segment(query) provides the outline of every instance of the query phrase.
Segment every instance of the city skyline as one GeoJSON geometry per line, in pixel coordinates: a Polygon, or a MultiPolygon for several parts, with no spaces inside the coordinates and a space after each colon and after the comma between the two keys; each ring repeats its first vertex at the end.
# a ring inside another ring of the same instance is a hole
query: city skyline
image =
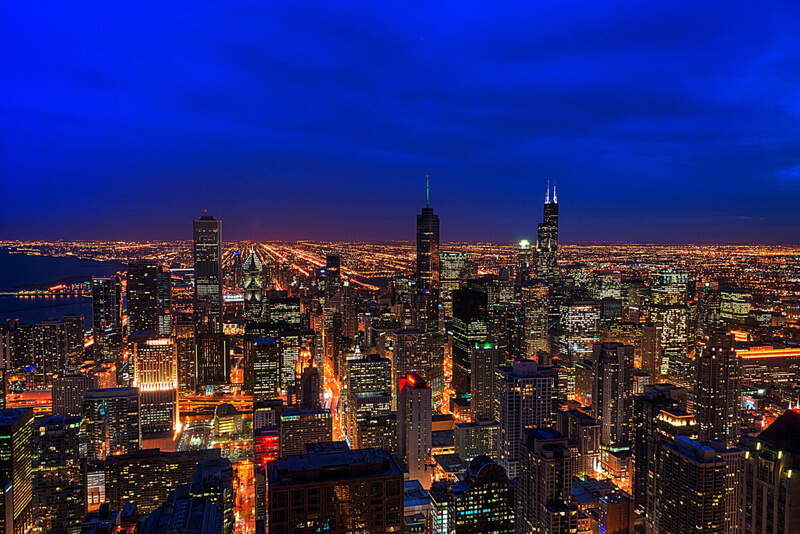
{"type": "Polygon", "coordinates": [[[206,209],[227,221],[225,230],[234,239],[409,239],[415,230],[407,215],[425,204],[424,176],[431,175],[431,205],[442,218],[441,241],[516,241],[533,235],[546,180],[561,189],[561,242],[738,243],[797,243],[799,239],[800,170],[796,155],[800,147],[796,59],[800,43],[792,23],[800,17],[798,5],[746,6],[677,4],[658,6],[613,2],[601,6],[534,4],[505,9],[464,6],[453,12],[435,6],[411,10],[389,6],[265,6],[260,10],[233,11],[196,6],[189,17],[181,9],[162,5],[158,12],[87,10],[55,4],[44,10],[23,4],[8,6],[2,41],[5,50],[0,121],[3,161],[0,195],[14,199],[0,215],[0,239],[186,239],[184,222],[206,209]]]}

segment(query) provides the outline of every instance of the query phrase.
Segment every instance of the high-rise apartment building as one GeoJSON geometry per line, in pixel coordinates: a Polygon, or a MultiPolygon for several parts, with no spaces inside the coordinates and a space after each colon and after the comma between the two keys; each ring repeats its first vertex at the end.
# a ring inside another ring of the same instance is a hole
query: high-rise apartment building
{"type": "Polygon", "coordinates": [[[626,446],[630,443],[630,430],[631,406],[630,397],[632,393],[634,361],[633,347],[619,343],[599,343],[594,345],[593,360],[594,379],[591,414],[601,426],[600,439],[601,446],[606,448],[626,446]]]}
{"type": "Polygon", "coordinates": [[[552,428],[527,428],[521,433],[520,475],[517,479],[516,494],[516,533],[521,534],[550,534],[561,533],[565,534],[577,532],[577,507],[571,503],[572,478],[576,460],[574,450],[570,448],[567,438],[552,428]]]}
{"type": "Polygon", "coordinates": [[[223,289],[222,260],[222,222],[211,216],[204,215],[193,222],[194,236],[195,292],[194,315],[198,333],[222,333],[223,314],[224,310],[222,297],[223,289]]]}
{"type": "Polygon", "coordinates": [[[471,400],[470,405],[473,422],[482,419],[493,419],[498,401],[498,384],[496,380],[496,370],[499,365],[504,362],[496,345],[489,343],[477,343],[471,348],[470,381],[471,400]]]}
{"type": "Polygon", "coordinates": [[[85,348],[84,342],[85,324],[84,316],[81,314],[68,314],[63,317],[63,322],[65,326],[66,342],[67,346],[66,367],[70,369],[77,369],[83,364],[85,348]]]}
{"type": "Polygon", "coordinates": [[[500,432],[498,451],[500,465],[504,468],[511,478],[515,478],[519,475],[520,457],[520,447],[523,431],[527,428],[542,428],[551,426],[553,413],[552,400],[553,377],[540,373],[537,362],[526,360],[515,360],[512,366],[502,366],[498,369],[500,432]]]}
{"type": "Polygon", "coordinates": [[[216,504],[217,509],[223,514],[223,534],[233,534],[235,529],[234,498],[234,473],[232,464],[229,459],[220,457],[202,459],[197,465],[191,484],[191,494],[195,497],[206,497],[216,504]]]}
{"type": "Polygon", "coordinates": [[[91,389],[95,389],[99,387],[98,382],[93,373],[82,373],[62,376],[58,377],[53,380],[52,391],[52,412],[54,416],[63,415],[77,417],[82,417],[83,413],[83,398],[86,391],[91,389]]]}
{"type": "Polygon", "coordinates": [[[558,417],[559,432],[566,436],[570,445],[577,448],[577,474],[592,476],[600,470],[600,460],[601,456],[600,445],[600,434],[601,426],[596,419],[578,409],[571,409],[567,410],[559,410],[558,417]]]}
{"type": "Polygon", "coordinates": [[[408,466],[410,480],[417,480],[427,489],[431,484],[432,440],[432,390],[417,373],[410,373],[399,380],[399,390],[397,398],[397,434],[398,442],[397,449],[398,455],[408,466]]]}
{"type": "Polygon", "coordinates": [[[720,440],[731,446],[738,444],[741,424],[741,357],[735,352],[733,335],[725,331],[717,331],[710,336],[707,346],[701,347],[695,360],[696,370],[695,395],[694,410],[698,426],[700,440],[720,440]]]}
{"type": "Polygon", "coordinates": [[[263,263],[256,253],[252,251],[245,260],[242,267],[243,271],[244,307],[245,322],[261,322],[264,318],[264,312],[269,310],[268,306],[264,301],[265,293],[263,271],[263,263]]]}
{"type": "Polygon", "coordinates": [[[102,460],[110,455],[127,453],[139,450],[141,443],[140,416],[140,400],[138,388],[109,388],[103,389],[88,390],[85,395],[83,403],[87,445],[87,458],[91,460],[102,460]]]}
{"type": "Polygon", "coordinates": [[[371,418],[391,413],[392,403],[392,362],[387,358],[382,358],[377,355],[370,355],[357,359],[348,360],[347,387],[347,406],[346,431],[351,443],[355,448],[359,448],[358,429],[359,423],[371,418]]]}
{"type": "Polygon", "coordinates": [[[670,534],[682,532],[717,532],[727,534],[742,532],[742,501],[744,452],[739,449],[728,449],[723,442],[715,441],[698,442],[684,436],[680,436],[664,446],[660,452],[662,459],[657,485],[656,503],[653,534],[670,534]]]}
{"type": "Polygon", "coordinates": [[[79,529],[86,510],[86,494],[81,459],[80,435],[83,423],[82,417],[56,415],[36,419],[33,424],[33,446],[32,461],[33,483],[33,506],[34,516],[38,518],[40,527],[46,532],[71,532],[79,529]]]}
{"type": "Polygon", "coordinates": [[[173,338],[146,337],[134,338],[134,386],[140,391],[140,426],[143,435],[172,434],[178,422],[179,411],[178,402],[178,365],[173,338]]]}
{"type": "Polygon", "coordinates": [[[416,256],[416,292],[414,306],[416,314],[415,326],[426,331],[437,331],[439,318],[440,286],[441,267],[439,252],[439,218],[428,204],[417,217],[416,256]]]}
{"type": "Polygon", "coordinates": [[[663,325],[660,323],[647,322],[642,324],[642,355],[641,368],[649,374],[651,378],[651,383],[657,383],[661,381],[662,373],[662,363],[661,359],[662,351],[662,346],[661,342],[663,333],[663,325]]]}
{"type": "Polygon", "coordinates": [[[3,488],[5,513],[4,521],[7,534],[24,534],[33,524],[32,510],[33,488],[32,455],[33,439],[32,433],[33,408],[0,409],[0,480],[10,480],[10,486],[3,488]]]}
{"type": "Polygon", "coordinates": [[[538,351],[550,352],[550,347],[548,331],[549,321],[548,313],[549,305],[549,286],[541,281],[529,281],[521,286],[521,294],[524,317],[524,333],[526,352],[526,358],[531,359],[536,357],[538,351]]]}

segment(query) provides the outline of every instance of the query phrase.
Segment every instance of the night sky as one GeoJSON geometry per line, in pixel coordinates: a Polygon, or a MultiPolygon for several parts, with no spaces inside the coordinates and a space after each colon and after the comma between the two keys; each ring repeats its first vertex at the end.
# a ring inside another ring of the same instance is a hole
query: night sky
{"type": "Polygon", "coordinates": [[[191,220],[207,209],[222,220],[227,239],[414,239],[415,215],[425,203],[425,174],[431,174],[431,204],[441,218],[441,240],[504,241],[535,237],[547,180],[558,184],[562,241],[800,243],[800,2],[569,2],[402,2],[268,2],[163,2],[151,3],[6,1],[0,9],[0,238],[87,239],[191,239],[191,220]]]}

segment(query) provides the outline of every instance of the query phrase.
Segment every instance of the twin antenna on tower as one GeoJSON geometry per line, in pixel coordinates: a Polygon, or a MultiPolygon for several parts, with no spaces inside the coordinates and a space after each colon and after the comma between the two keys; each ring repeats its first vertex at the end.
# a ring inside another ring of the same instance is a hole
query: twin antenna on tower
{"type": "MultiPolygon", "coordinates": [[[[545,203],[550,203],[550,186],[549,181],[548,179],[547,186],[546,195],[545,199],[545,203]]],[[[556,186],[554,181],[553,190],[553,203],[557,203],[557,199],[556,186]]]]}

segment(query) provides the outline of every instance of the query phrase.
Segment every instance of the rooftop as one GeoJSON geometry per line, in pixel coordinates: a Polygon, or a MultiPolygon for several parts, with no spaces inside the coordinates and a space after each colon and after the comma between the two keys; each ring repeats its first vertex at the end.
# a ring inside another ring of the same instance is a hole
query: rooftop
{"type": "Polygon", "coordinates": [[[269,487],[286,486],[331,480],[343,480],[370,477],[380,477],[394,475],[402,477],[403,471],[396,458],[386,451],[379,449],[336,450],[332,452],[312,453],[297,455],[291,455],[270,463],[267,467],[269,487]]]}
{"type": "Polygon", "coordinates": [[[774,449],[790,452],[794,455],[800,456],[800,412],[792,410],[787,410],[756,438],[757,440],[774,449]]]}

